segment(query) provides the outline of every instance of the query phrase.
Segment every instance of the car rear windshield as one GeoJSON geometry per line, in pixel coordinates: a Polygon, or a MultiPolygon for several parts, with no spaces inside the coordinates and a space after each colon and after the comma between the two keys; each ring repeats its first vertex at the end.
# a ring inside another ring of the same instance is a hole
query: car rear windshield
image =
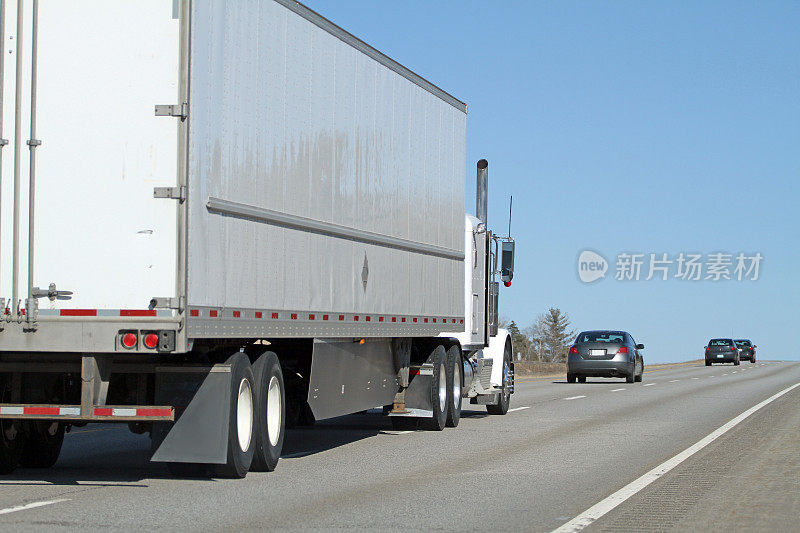
{"type": "Polygon", "coordinates": [[[624,343],[624,332],[604,331],[594,331],[592,332],[584,332],[578,335],[576,342],[580,343],[591,342],[603,342],[624,343]]]}
{"type": "Polygon", "coordinates": [[[751,346],[751,342],[747,340],[738,340],[734,341],[738,346],[751,346]]]}
{"type": "Polygon", "coordinates": [[[731,346],[733,342],[729,339],[713,339],[709,341],[709,346],[731,346]]]}

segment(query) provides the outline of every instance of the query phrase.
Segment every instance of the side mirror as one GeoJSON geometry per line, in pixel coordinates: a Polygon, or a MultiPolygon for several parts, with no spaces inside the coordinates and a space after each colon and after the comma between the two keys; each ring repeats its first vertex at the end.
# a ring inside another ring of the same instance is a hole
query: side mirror
{"type": "Polygon", "coordinates": [[[513,276],[514,265],[515,245],[515,241],[503,241],[501,249],[501,267],[500,272],[501,280],[506,287],[510,286],[513,276]]]}
{"type": "Polygon", "coordinates": [[[637,344],[636,347],[637,350],[643,350],[644,348],[644,344],[637,344]]]}

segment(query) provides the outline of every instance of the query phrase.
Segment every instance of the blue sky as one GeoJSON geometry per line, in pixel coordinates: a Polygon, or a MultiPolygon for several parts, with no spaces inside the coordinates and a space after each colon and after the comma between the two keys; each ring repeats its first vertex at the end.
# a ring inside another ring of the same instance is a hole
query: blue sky
{"type": "Polygon", "coordinates": [[[800,221],[800,2],[535,2],[306,0],[307,5],[468,104],[468,210],[474,210],[474,164],[481,156],[490,160],[490,226],[505,234],[509,193],[514,195],[513,232],[518,249],[514,284],[501,292],[501,314],[524,327],[551,305],[568,312],[575,329],[616,328],[629,330],[645,347],[646,362],[667,362],[702,357],[702,348],[712,335],[753,338],[762,358],[799,359],[800,351],[786,351],[800,318],[800,221]],[[758,281],[615,281],[615,259],[620,252],[657,253],[761,253],[763,257],[758,281]],[[610,262],[607,278],[586,285],[577,278],[577,256],[584,249],[596,250],[610,262]]]}

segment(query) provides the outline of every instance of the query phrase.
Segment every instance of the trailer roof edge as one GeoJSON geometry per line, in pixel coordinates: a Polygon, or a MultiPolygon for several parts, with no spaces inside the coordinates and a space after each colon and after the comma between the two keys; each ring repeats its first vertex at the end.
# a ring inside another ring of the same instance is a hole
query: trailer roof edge
{"type": "Polygon", "coordinates": [[[376,49],[311,9],[296,0],[274,0],[277,2],[322,29],[365,54],[459,110],[466,114],[467,110],[466,104],[442,89],[376,49]]]}

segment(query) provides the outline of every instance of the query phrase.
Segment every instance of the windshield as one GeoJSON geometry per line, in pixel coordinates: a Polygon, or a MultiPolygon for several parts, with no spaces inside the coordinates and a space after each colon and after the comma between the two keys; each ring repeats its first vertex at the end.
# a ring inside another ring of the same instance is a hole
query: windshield
{"type": "Polygon", "coordinates": [[[575,341],[579,343],[590,342],[605,342],[624,343],[624,332],[604,331],[593,331],[591,332],[582,332],[575,341]]]}

